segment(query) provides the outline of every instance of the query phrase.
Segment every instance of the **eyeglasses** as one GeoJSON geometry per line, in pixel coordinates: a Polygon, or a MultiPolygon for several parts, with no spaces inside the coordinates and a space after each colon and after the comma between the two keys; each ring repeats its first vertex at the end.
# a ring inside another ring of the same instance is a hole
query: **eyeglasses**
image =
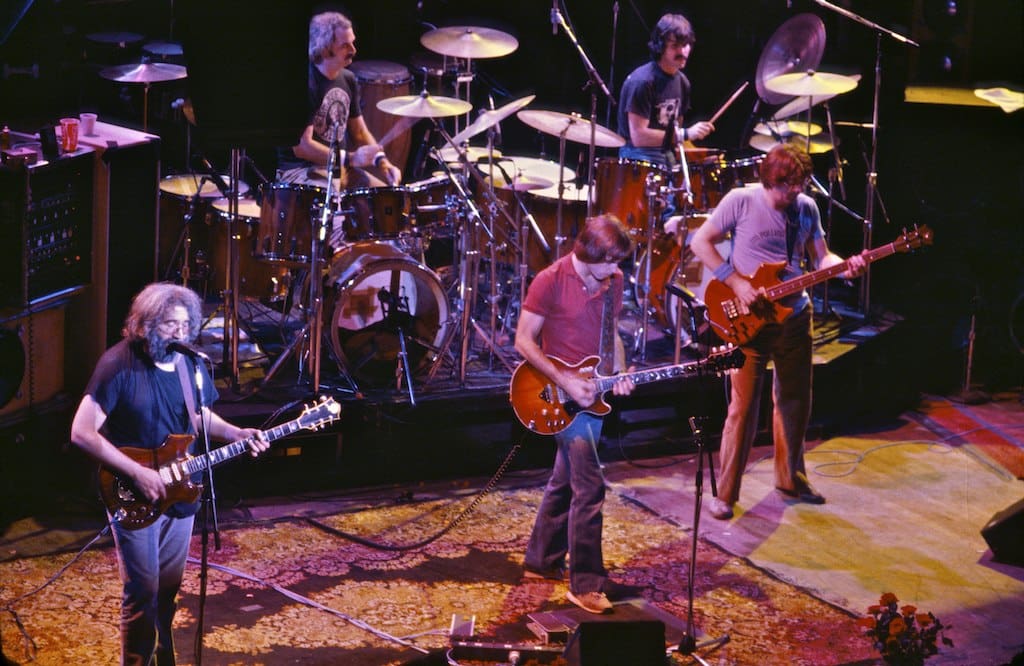
{"type": "Polygon", "coordinates": [[[187,320],[180,321],[174,320],[166,320],[159,323],[158,328],[162,333],[169,334],[180,332],[187,335],[190,329],[190,322],[187,320]]]}

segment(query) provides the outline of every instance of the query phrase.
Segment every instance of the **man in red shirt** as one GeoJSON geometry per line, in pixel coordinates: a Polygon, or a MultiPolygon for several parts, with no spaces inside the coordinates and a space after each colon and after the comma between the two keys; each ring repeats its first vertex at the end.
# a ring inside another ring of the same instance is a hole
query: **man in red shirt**
{"type": "MultiPolygon", "coordinates": [[[[632,242],[626,228],[612,215],[603,215],[588,219],[571,252],[539,273],[529,287],[516,331],[516,348],[527,362],[564,390],[582,408],[590,406],[599,397],[592,379],[561,369],[548,359],[550,354],[571,365],[601,352],[602,328],[613,332],[612,371],[625,370],[625,350],[617,331],[617,319],[623,303],[624,277],[617,264],[632,253],[632,242]],[[611,327],[602,326],[604,317],[611,318],[611,327]]],[[[567,555],[569,562],[569,601],[591,613],[608,613],[613,607],[603,590],[607,579],[601,547],[605,485],[596,447],[599,440],[603,418],[581,411],[568,428],[555,435],[557,450],[552,473],[545,489],[525,555],[525,577],[563,579],[567,555]]],[[[635,388],[630,380],[624,379],[614,384],[613,394],[626,396],[635,388]]]]}

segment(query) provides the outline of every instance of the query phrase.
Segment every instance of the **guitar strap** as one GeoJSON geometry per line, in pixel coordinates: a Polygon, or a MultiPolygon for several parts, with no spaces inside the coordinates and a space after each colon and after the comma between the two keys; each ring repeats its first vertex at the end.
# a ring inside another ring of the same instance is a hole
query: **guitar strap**
{"type": "Polygon", "coordinates": [[[196,406],[193,383],[189,376],[186,362],[183,355],[179,355],[175,362],[177,372],[191,423],[195,434],[199,434],[199,424],[200,416],[197,411],[196,406]]]}
{"type": "Polygon", "coordinates": [[[796,239],[800,228],[799,212],[795,203],[785,209],[785,214],[787,223],[786,228],[787,258],[787,263],[791,263],[796,239]]]}
{"type": "Polygon", "coordinates": [[[602,375],[611,375],[614,371],[615,348],[614,341],[615,332],[614,319],[614,294],[610,284],[605,291],[603,302],[600,344],[599,354],[601,358],[598,369],[602,375]]]}

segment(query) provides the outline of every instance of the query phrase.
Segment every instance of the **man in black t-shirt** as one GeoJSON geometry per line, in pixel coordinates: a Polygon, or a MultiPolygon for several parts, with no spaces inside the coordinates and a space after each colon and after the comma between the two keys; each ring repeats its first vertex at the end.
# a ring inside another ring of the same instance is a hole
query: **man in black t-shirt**
{"type": "MultiPolygon", "coordinates": [[[[210,409],[218,395],[207,369],[170,348],[173,343],[188,344],[196,338],[202,319],[200,298],[194,291],[171,283],[154,283],[144,288],[134,299],[124,327],[124,338],[101,355],[74,417],[70,440],[128,484],[140,495],[157,506],[168,498],[168,485],[176,479],[164,479],[158,471],[120,450],[124,447],[157,449],[170,434],[196,434],[195,422],[200,421],[212,440],[233,441],[247,440],[253,456],[269,447],[260,429],[233,426],[210,409]],[[190,404],[201,410],[201,418],[190,413],[190,404]],[[202,382],[192,384],[197,372],[202,382]]],[[[123,583],[121,615],[122,664],[175,664],[172,625],[198,503],[177,503],[171,505],[150,524],[133,530],[116,514],[109,516],[123,583]]]]}

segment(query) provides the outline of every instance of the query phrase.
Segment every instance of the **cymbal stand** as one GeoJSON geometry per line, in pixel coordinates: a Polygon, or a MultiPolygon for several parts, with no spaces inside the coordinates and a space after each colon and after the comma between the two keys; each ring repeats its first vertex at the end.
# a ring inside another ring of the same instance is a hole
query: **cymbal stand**
{"type": "MultiPolygon", "coordinates": [[[[297,332],[291,344],[278,358],[266,374],[261,385],[265,387],[291,353],[297,353],[298,381],[302,380],[305,359],[309,361],[310,383],[313,394],[319,393],[321,386],[321,366],[323,327],[322,317],[323,307],[322,251],[330,228],[332,215],[332,201],[335,197],[333,175],[338,149],[338,126],[335,122],[331,131],[327,169],[327,181],[319,223],[312,230],[310,246],[310,257],[308,271],[308,299],[305,311],[306,321],[301,330],[297,332]]],[[[343,374],[353,390],[359,390],[352,379],[343,368],[343,374]]]]}
{"type": "MultiPolygon", "coordinates": [[[[845,188],[842,178],[842,160],[839,155],[832,115],[827,101],[824,106],[835,166],[829,169],[827,196],[828,202],[826,212],[825,237],[831,244],[832,234],[833,211],[835,206],[834,187],[838,183],[841,197],[846,200],[845,188]]],[[[827,319],[831,317],[841,319],[831,306],[829,300],[829,283],[827,279],[822,285],[822,298],[821,315],[827,319]]],[[[811,118],[809,106],[808,111],[808,127],[810,127],[811,118]]]]}
{"type": "MultiPolygon", "coordinates": [[[[872,134],[871,151],[866,182],[866,193],[863,229],[863,249],[870,249],[872,245],[872,230],[875,200],[877,193],[877,171],[879,112],[881,83],[881,40],[883,34],[901,43],[920,48],[919,44],[904,36],[886,28],[844,8],[839,7],[826,0],[813,0],[817,4],[861,24],[875,32],[876,40],[875,67],[871,128],[872,134]]],[[[870,264],[864,270],[862,277],[860,297],[861,310],[866,318],[870,319],[870,264]]]]}
{"type": "Polygon", "coordinates": [[[232,387],[237,391],[240,376],[238,355],[239,339],[238,319],[240,274],[238,242],[236,228],[238,217],[238,204],[240,176],[242,172],[244,150],[232,147],[231,154],[227,197],[228,201],[227,235],[228,239],[228,263],[224,296],[223,353],[223,363],[226,367],[232,387]]]}

